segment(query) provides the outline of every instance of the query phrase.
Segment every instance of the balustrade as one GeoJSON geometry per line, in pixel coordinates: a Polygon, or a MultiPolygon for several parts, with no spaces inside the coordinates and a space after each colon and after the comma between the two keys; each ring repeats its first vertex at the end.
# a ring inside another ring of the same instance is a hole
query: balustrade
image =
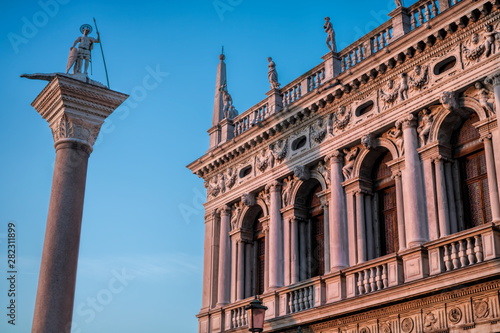
{"type": "Polygon", "coordinates": [[[245,309],[245,305],[240,307],[230,310],[230,325],[231,329],[242,327],[248,325],[247,320],[247,313],[245,309]]]}
{"type": "Polygon", "coordinates": [[[373,54],[381,50],[386,47],[390,43],[392,36],[392,27],[389,27],[377,33],[372,37],[370,38],[371,52],[373,54]]]}
{"type": "Polygon", "coordinates": [[[421,26],[426,23],[439,14],[440,14],[440,10],[438,4],[439,0],[430,0],[432,1],[419,2],[414,5],[410,7],[410,26],[411,30],[421,26]]]}
{"type": "Polygon", "coordinates": [[[313,284],[302,288],[287,292],[287,314],[293,313],[309,309],[314,307],[314,288],[313,284]]]}
{"type": "Polygon", "coordinates": [[[302,97],[302,92],[301,83],[297,83],[299,84],[294,85],[288,89],[283,92],[283,105],[285,106],[289,105],[302,97]]]}
{"type": "Polygon", "coordinates": [[[234,132],[235,136],[236,136],[244,132],[253,126],[257,124],[270,116],[268,109],[268,103],[261,105],[250,110],[242,114],[235,118],[234,123],[234,132]]]}

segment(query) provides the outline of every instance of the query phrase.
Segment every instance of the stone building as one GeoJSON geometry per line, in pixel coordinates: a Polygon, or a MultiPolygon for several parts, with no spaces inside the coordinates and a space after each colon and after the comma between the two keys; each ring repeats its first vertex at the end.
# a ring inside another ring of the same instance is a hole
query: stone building
{"type": "Polygon", "coordinates": [[[204,180],[207,190],[202,307],[199,316],[199,333],[248,332],[244,308],[256,294],[267,307],[264,332],[344,332],[348,333],[393,332],[500,332],[500,200],[500,136],[496,114],[500,107],[500,1],[472,1],[422,0],[409,7],[398,7],[387,22],[339,52],[325,55],[322,63],[288,84],[267,93],[268,97],[237,116],[225,82],[224,56],[219,63],[213,122],[210,131],[210,150],[187,167],[204,180]]]}

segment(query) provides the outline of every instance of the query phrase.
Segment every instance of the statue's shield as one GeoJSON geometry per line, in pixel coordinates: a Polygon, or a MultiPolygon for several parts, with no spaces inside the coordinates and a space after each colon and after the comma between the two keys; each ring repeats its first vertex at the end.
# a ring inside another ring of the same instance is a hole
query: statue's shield
{"type": "Polygon", "coordinates": [[[73,64],[75,63],[77,59],[77,55],[78,53],[77,49],[73,47],[74,48],[71,48],[69,55],[66,69],[66,73],[68,73],[73,64]]]}

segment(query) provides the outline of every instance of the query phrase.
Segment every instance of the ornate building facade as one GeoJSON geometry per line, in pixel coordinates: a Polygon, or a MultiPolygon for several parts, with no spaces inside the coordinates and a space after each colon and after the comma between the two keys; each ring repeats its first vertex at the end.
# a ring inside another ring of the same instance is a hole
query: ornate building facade
{"type": "Polygon", "coordinates": [[[187,167],[204,179],[207,190],[202,308],[198,316],[200,333],[247,332],[247,320],[244,308],[256,294],[267,307],[264,332],[416,333],[421,332],[500,332],[500,199],[500,136],[496,114],[500,107],[500,1],[474,1],[422,0],[407,8],[400,6],[390,14],[390,20],[341,51],[328,53],[321,64],[281,88],[274,75],[269,97],[237,116],[227,89],[224,56],[219,64],[213,122],[210,131],[210,150],[187,167]]]}

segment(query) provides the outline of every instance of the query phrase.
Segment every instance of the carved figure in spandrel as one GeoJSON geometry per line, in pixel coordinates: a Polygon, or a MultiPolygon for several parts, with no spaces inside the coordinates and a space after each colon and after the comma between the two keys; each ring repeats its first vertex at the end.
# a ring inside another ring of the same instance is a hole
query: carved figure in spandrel
{"type": "Polygon", "coordinates": [[[402,126],[400,122],[396,122],[395,127],[389,130],[387,134],[395,143],[399,151],[401,157],[404,153],[404,141],[403,137],[402,126]]]}
{"type": "Polygon", "coordinates": [[[343,153],[345,154],[345,159],[346,163],[342,170],[344,177],[345,180],[350,179],[354,165],[356,157],[357,157],[359,151],[359,147],[354,147],[351,149],[343,149],[343,153]]]}
{"type": "Polygon", "coordinates": [[[476,88],[476,96],[481,106],[487,113],[488,114],[493,114],[495,113],[494,108],[494,96],[490,89],[488,89],[490,85],[486,83],[486,79],[485,82],[476,82],[474,87],[476,88]]]}
{"type": "Polygon", "coordinates": [[[493,25],[489,24],[485,25],[485,30],[483,34],[484,35],[485,43],[484,42],[485,50],[485,54],[488,58],[491,54],[495,54],[496,52],[497,45],[496,40],[498,37],[498,33],[499,32],[494,29],[493,25]]]}
{"type": "Polygon", "coordinates": [[[423,109],[422,112],[422,116],[421,121],[417,129],[417,133],[419,134],[420,141],[422,146],[426,144],[427,144],[428,137],[432,126],[433,121],[433,117],[430,110],[428,109],[423,109]]]}

